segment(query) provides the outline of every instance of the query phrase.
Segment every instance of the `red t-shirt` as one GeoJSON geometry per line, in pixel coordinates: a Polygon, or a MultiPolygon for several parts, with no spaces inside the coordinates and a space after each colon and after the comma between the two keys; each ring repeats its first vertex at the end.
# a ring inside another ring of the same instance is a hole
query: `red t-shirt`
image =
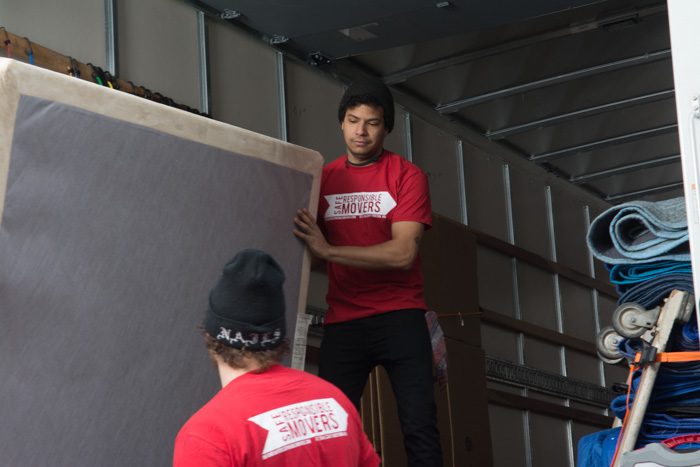
{"type": "MultiPolygon", "coordinates": [[[[337,246],[368,246],[386,242],[392,238],[391,224],[398,221],[413,221],[423,223],[428,229],[431,224],[431,209],[427,177],[423,171],[397,154],[385,151],[377,162],[367,166],[357,167],[347,164],[347,157],[343,156],[326,165],[323,171],[318,215],[319,223],[330,244],[337,246]]],[[[328,262],[329,287],[327,298],[329,308],[324,322],[331,323],[347,321],[401,309],[426,309],[423,294],[423,280],[419,258],[409,270],[369,270],[328,262]]]]}
{"type": "Polygon", "coordinates": [[[219,392],[182,427],[175,441],[173,467],[246,467],[250,466],[283,467],[293,466],[374,467],[379,466],[379,458],[363,431],[359,415],[352,404],[338,388],[313,375],[276,364],[262,374],[247,373],[235,379],[219,392]]]}

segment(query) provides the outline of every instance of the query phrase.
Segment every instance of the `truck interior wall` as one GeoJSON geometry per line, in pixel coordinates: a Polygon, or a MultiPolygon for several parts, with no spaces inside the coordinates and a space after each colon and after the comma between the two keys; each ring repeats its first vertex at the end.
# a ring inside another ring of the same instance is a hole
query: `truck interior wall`
{"type": "Polygon", "coordinates": [[[489,355],[493,357],[512,362],[519,362],[521,359],[520,355],[519,334],[501,327],[486,323],[482,323],[480,328],[484,351],[489,355]]]}
{"type": "Polygon", "coordinates": [[[491,404],[489,406],[489,417],[491,424],[491,432],[493,459],[493,466],[507,466],[520,467],[528,465],[527,460],[529,451],[527,449],[528,441],[527,437],[526,420],[522,411],[517,409],[491,404]]]}
{"type": "Polygon", "coordinates": [[[516,266],[518,290],[517,296],[519,300],[517,308],[519,312],[519,318],[531,323],[553,330],[558,330],[557,310],[554,295],[559,291],[555,289],[556,277],[550,273],[519,260],[516,266]]]}
{"type": "Polygon", "coordinates": [[[567,372],[570,373],[574,370],[576,379],[595,384],[602,385],[602,381],[599,360],[594,356],[582,353],[572,349],[565,349],[565,357],[567,372]]]}
{"type": "Polygon", "coordinates": [[[588,228],[585,212],[586,203],[558,189],[552,189],[552,206],[554,229],[554,241],[556,248],[556,258],[551,258],[562,264],[587,275],[592,275],[591,269],[593,262],[587,247],[585,238],[588,228]]]}
{"type": "Polygon", "coordinates": [[[464,164],[468,219],[470,226],[505,241],[509,240],[509,230],[507,221],[506,197],[503,164],[502,160],[478,149],[467,143],[464,147],[464,164]]]}
{"type": "MultiPolygon", "coordinates": [[[[588,340],[597,333],[595,315],[589,311],[594,308],[594,294],[591,290],[581,286],[567,279],[559,277],[559,285],[562,315],[562,329],[569,335],[584,340],[588,340]]],[[[571,374],[574,370],[577,379],[601,385],[606,383],[602,378],[601,366],[599,361],[596,357],[579,352],[572,349],[565,349],[566,374],[571,374]]]]}
{"type": "Polygon", "coordinates": [[[181,103],[201,110],[200,101],[199,51],[197,37],[197,21],[196,10],[183,2],[168,0],[119,0],[117,4],[117,21],[119,73],[120,77],[130,80],[151,90],[156,91],[181,103]]]}
{"type": "Polygon", "coordinates": [[[457,139],[418,118],[414,118],[412,124],[413,162],[422,168],[428,175],[433,211],[457,221],[462,221],[461,199],[459,187],[459,165],[457,147],[457,139]]]}
{"type": "Polygon", "coordinates": [[[287,98],[287,117],[289,141],[299,145],[315,149],[322,154],[326,162],[330,162],[344,152],[344,147],[337,119],[337,104],[345,90],[342,84],[295,61],[287,59],[285,63],[285,87],[287,98]]]}
{"type": "Polygon", "coordinates": [[[412,120],[410,120],[410,115],[399,105],[397,105],[395,111],[395,119],[394,128],[390,134],[386,137],[385,141],[388,148],[399,154],[406,155],[407,158],[411,159],[410,156],[413,150],[412,137],[412,120]]]}
{"type": "Polygon", "coordinates": [[[103,1],[83,0],[65,0],[49,2],[33,0],[24,1],[10,0],[0,0],[0,25],[10,30],[63,54],[75,57],[84,62],[89,62],[106,69],[105,7],[103,1]]]}
{"type": "Polygon", "coordinates": [[[513,259],[505,254],[484,246],[478,245],[477,250],[477,263],[479,282],[479,289],[480,307],[502,313],[515,318],[519,317],[515,308],[516,302],[516,290],[514,286],[513,271],[513,259]]]}
{"type": "Polygon", "coordinates": [[[509,170],[514,244],[552,260],[552,247],[550,239],[550,221],[548,213],[548,206],[547,193],[549,188],[534,180],[529,175],[512,166],[509,170]]]}
{"type": "Polygon", "coordinates": [[[210,107],[212,118],[280,139],[284,133],[280,116],[282,109],[279,93],[278,52],[243,33],[219,22],[209,21],[208,26],[208,44],[210,71],[210,92],[212,97],[210,107]]]}
{"type": "Polygon", "coordinates": [[[574,461],[572,449],[572,442],[567,426],[570,422],[542,414],[531,412],[529,416],[530,452],[533,466],[574,465],[574,461]]]}
{"type": "Polygon", "coordinates": [[[597,332],[596,325],[595,315],[589,311],[593,308],[594,295],[592,291],[572,281],[565,278],[559,278],[559,285],[563,320],[562,327],[568,334],[581,339],[587,340],[597,332]]]}

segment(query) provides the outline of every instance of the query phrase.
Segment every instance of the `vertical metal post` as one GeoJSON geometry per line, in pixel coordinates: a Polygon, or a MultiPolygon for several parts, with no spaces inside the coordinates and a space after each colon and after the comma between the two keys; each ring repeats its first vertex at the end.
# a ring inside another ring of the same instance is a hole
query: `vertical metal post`
{"type": "Polygon", "coordinates": [[[503,164],[503,175],[504,191],[506,207],[506,214],[507,230],[508,242],[514,245],[515,244],[514,233],[514,228],[512,204],[512,200],[510,176],[510,172],[508,164],[503,164]]]}
{"type": "Polygon", "coordinates": [[[108,71],[114,76],[118,76],[118,43],[117,20],[117,0],[104,0],[105,14],[105,26],[106,48],[106,66],[108,71]]]}
{"type": "MultiPolygon", "coordinates": [[[[506,209],[507,234],[509,243],[515,244],[511,186],[510,179],[510,170],[508,164],[503,164],[503,185],[506,209]]],[[[526,410],[522,414],[522,419],[525,449],[525,467],[532,467],[532,443],[530,431],[531,423],[530,411],[526,410]]],[[[512,284],[514,312],[516,319],[523,320],[522,311],[520,305],[518,271],[518,263],[516,258],[511,258],[512,284]]],[[[524,354],[524,350],[525,336],[523,332],[517,333],[517,355],[519,365],[525,365],[524,354]]],[[[520,392],[523,397],[528,397],[528,388],[523,388],[520,392]]]]}
{"type": "Polygon", "coordinates": [[[283,53],[278,51],[276,54],[276,71],[278,102],[278,112],[279,140],[288,141],[287,111],[286,94],[285,58],[283,53]]]}
{"type": "MultiPolygon", "coordinates": [[[[532,443],[530,431],[530,410],[523,411],[523,427],[525,447],[525,467],[533,467],[532,452],[532,443]]],[[[524,389],[525,395],[527,395],[527,389],[524,389]]]]}
{"type": "MultiPolygon", "coordinates": [[[[593,256],[589,249],[587,249],[587,256],[589,272],[589,276],[596,278],[595,264],[593,256]]],[[[583,214],[584,216],[584,220],[586,231],[588,231],[590,227],[591,221],[590,206],[585,205],[583,214]]]]}
{"type": "Polygon", "coordinates": [[[408,161],[413,162],[413,157],[412,134],[412,121],[410,113],[406,112],[405,115],[405,141],[406,153],[404,156],[408,161]]]}
{"type": "MultiPolygon", "coordinates": [[[[545,202],[547,211],[547,222],[550,252],[550,257],[552,261],[557,262],[556,234],[555,230],[554,215],[551,186],[547,185],[544,189],[545,202]]],[[[558,274],[554,273],[552,277],[554,290],[556,320],[557,330],[560,334],[564,332],[562,301],[561,293],[560,278],[558,274]]],[[[567,454],[570,466],[574,466],[573,455],[572,424],[571,420],[566,420],[567,444],[567,454]]],[[[568,376],[566,346],[559,346],[560,362],[560,369],[563,376],[568,376]]],[[[570,407],[570,400],[566,398],[565,406],[570,407]]]]}
{"type": "MultiPolygon", "coordinates": [[[[511,195],[510,173],[508,164],[503,164],[502,169],[504,195],[506,206],[507,237],[509,243],[514,244],[514,234],[511,195]]],[[[518,290],[518,282],[517,259],[511,257],[512,273],[512,286],[514,301],[514,311],[516,319],[522,319],[518,290]]],[[[523,333],[518,333],[518,358],[520,364],[524,364],[523,343],[523,333]]]]}
{"type": "Polygon", "coordinates": [[[557,261],[555,231],[551,187],[547,185],[544,189],[545,202],[547,211],[546,215],[547,217],[547,228],[549,245],[549,249],[550,259],[555,262],[557,261]]]}
{"type": "MultiPolygon", "coordinates": [[[[547,214],[546,212],[550,252],[550,258],[553,262],[557,261],[556,239],[555,232],[554,217],[551,186],[544,186],[544,192],[547,214]]],[[[562,334],[564,330],[560,283],[559,274],[553,273],[553,282],[555,298],[555,307],[557,331],[562,334]]],[[[560,369],[563,375],[567,377],[566,357],[565,346],[560,346],[561,365],[560,369]]]]}
{"type": "Polygon", "coordinates": [[[457,140],[457,153],[458,175],[461,215],[461,220],[463,224],[468,225],[468,210],[466,190],[466,182],[464,158],[463,144],[463,140],[457,140]]]}
{"type": "Polygon", "coordinates": [[[203,11],[197,10],[197,35],[199,62],[200,105],[200,111],[206,114],[210,114],[210,104],[209,79],[208,42],[207,24],[205,15],[203,11]]]}
{"type": "MultiPolygon", "coordinates": [[[[511,195],[510,173],[508,164],[503,164],[503,184],[505,203],[506,201],[507,230],[508,242],[514,245],[514,234],[511,195]]],[[[512,283],[514,314],[517,319],[522,320],[522,312],[520,307],[517,260],[516,258],[511,258],[511,263],[512,283]]],[[[517,339],[518,363],[524,365],[524,334],[519,331],[517,339]]],[[[527,389],[524,389],[525,393],[526,396],[527,389]]]]}

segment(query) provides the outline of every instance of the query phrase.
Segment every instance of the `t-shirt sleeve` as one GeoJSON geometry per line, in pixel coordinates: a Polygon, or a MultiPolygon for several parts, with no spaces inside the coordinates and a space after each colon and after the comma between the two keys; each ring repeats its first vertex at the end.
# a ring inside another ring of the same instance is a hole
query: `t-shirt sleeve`
{"type": "Polygon", "coordinates": [[[369,441],[366,437],[364,439],[362,457],[359,464],[360,467],[378,467],[380,464],[380,459],[378,455],[369,441]]]}
{"type": "Polygon", "coordinates": [[[407,172],[401,181],[398,187],[398,196],[397,205],[392,212],[391,218],[391,222],[408,221],[420,222],[428,228],[432,225],[431,205],[428,180],[426,174],[419,169],[416,168],[407,172]]]}
{"type": "Polygon", "coordinates": [[[233,465],[228,453],[214,444],[210,441],[194,434],[186,433],[181,433],[177,438],[175,444],[173,460],[173,467],[228,467],[233,465]]]}

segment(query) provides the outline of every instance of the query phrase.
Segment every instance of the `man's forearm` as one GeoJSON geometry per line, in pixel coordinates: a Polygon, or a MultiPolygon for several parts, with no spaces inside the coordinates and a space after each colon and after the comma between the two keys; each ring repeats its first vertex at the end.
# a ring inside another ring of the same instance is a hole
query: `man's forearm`
{"type": "Polygon", "coordinates": [[[401,243],[393,239],[383,243],[370,246],[337,246],[329,245],[322,259],[336,263],[354,267],[369,269],[395,269],[406,270],[410,269],[414,262],[417,255],[417,243],[415,247],[407,247],[401,243]]]}
{"type": "Polygon", "coordinates": [[[393,223],[391,227],[391,239],[381,243],[369,246],[340,246],[332,245],[326,240],[325,236],[318,226],[315,218],[307,209],[303,208],[298,211],[294,220],[296,227],[293,231],[294,235],[303,240],[313,255],[322,260],[355,267],[369,269],[392,269],[407,270],[411,268],[418,253],[419,245],[424,229],[423,224],[413,221],[401,221],[393,223]]]}

